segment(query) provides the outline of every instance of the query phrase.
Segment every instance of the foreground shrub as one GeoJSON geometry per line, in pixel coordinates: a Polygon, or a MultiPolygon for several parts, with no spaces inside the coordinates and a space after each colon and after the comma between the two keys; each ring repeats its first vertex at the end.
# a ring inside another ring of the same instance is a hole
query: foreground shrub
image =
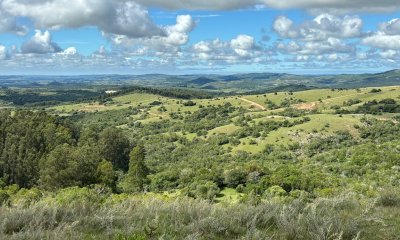
{"type": "Polygon", "coordinates": [[[358,237],[363,227],[366,211],[359,202],[350,197],[346,197],[330,199],[318,199],[310,203],[299,199],[287,204],[277,201],[230,205],[213,204],[208,201],[198,200],[187,198],[163,198],[150,195],[114,195],[108,196],[95,189],[81,188],[69,188],[61,191],[53,197],[47,197],[27,207],[0,207],[0,239],[161,239],[310,239],[354,239],[358,237]]]}
{"type": "Polygon", "coordinates": [[[378,196],[377,204],[381,206],[388,207],[399,207],[400,205],[400,192],[393,189],[388,189],[381,192],[379,198],[378,196]]]}

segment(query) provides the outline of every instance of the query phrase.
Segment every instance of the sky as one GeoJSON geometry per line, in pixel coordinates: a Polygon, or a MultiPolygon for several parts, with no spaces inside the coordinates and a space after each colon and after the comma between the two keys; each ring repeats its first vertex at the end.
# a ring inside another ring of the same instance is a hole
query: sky
{"type": "Polygon", "coordinates": [[[201,74],[205,73],[224,74],[256,72],[282,72],[302,74],[351,73],[377,72],[400,68],[400,0],[215,0],[0,0],[0,75],[57,74],[147,74],[154,73],[177,74],[201,74]]]}

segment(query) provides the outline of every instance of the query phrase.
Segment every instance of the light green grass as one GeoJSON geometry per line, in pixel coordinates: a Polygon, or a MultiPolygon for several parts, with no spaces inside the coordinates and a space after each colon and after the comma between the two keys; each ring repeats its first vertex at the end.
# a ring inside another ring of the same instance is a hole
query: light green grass
{"type": "Polygon", "coordinates": [[[227,125],[219,127],[213,129],[208,132],[208,136],[210,136],[218,134],[228,134],[228,135],[232,134],[242,128],[239,126],[235,126],[234,124],[230,124],[228,125],[227,125]]]}
{"type": "Polygon", "coordinates": [[[240,199],[242,198],[244,194],[240,193],[239,193],[234,189],[230,188],[226,188],[222,190],[216,200],[218,203],[229,204],[235,204],[239,203],[240,199]]]}
{"type": "Polygon", "coordinates": [[[318,114],[316,115],[309,115],[311,121],[288,128],[279,128],[278,130],[270,132],[265,139],[260,138],[256,139],[249,137],[240,140],[243,144],[233,147],[233,152],[243,151],[251,153],[258,153],[262,151],[267,144],[280,145],[287,145],[295,143],[300,143],[306,140],[309,135],[316,131],[320,134],[328,135],[340,130],[348,130],[352,135],[357,136],[357,130],[353,127],[357,124],[360,124],[360,119],[362,116],[345,115],[341,117],[337,115],[323,114],[318,114]],[[254,145],[249,145],[251,140],[254,140],[258,143],[254,145]]]}

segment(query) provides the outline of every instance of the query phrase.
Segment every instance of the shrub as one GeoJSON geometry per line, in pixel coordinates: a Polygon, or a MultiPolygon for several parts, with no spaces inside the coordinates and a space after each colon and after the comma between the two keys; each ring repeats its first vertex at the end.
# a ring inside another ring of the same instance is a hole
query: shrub
{"type": "Polygon", "coordinates": [[[267,189],[266,194],[267,196],[274,197],[278,197],[287,196],[287,193],[282,187],[278,186],[271,186],[271,187],[267,189]]]}
{"type": "Polygon", "coordinates": [[[381,192],[379,198],[378,196],[377,204],[384,207],[399,207],[400,205],[400,192],[393,189],[388,189],[381,192]]]}
{"type": "Polygon", "coordinates": [[[59,191],[55,196],[55,201],[60,204],[63,205],[68,206],[89,205],[94,206],[101,203],[105,198],[108,195],[103,195],[98,193],[95,189],[91,189],[84,187],[85,188],[74,187],[70,187],[72,188],[67,188],[59,191]]]}
{"type": "Polygon", "coordinates": [[[2,190],[0,188],[0,206],[6,202],[10,197],[10,195],[6,192],[8,191],[2,190]]]}
{"type": "Polygon", "coordinates": [[[241,169],[239,168],[233,168],[235,169],[227,170],[224,173],[224,183],[229,187],[236,187],[240,184],[244,184],[246,181],[247,174],[241,169]]]}

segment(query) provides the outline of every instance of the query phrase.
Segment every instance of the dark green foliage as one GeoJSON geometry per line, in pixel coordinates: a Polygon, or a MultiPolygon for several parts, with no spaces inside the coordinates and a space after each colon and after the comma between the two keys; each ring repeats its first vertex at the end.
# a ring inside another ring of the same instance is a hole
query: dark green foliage
{"type": "Polygon", "coordinates": [[[0,176],[6,184],[17,184],[22,187],[31,187],[35,185],[39,177],[39,161],[43,158],[58,145],[66,143],[72,144],[76,141],[72,137],[72,130],[64,126],[55,118],[49,116],[42,112],[17,111],[13,113],[3,110],[0,114],[0,176]]]}
{"type": "Polygon", "coordinates": [[[305,147],[305,152],[306,150],[307,155],[312,156],[319,153],[332,149],[334,149],[342,147],[354,145],[354,141],[352,136],[349,132],[345,131],[339,131],[334,134],[335,135],[320,137],[313,137],[305,147]]]}
{"type": "Polygon", "coordinates": [[[113,95],[113,96],[124,95],[128,93],[138,92],[139,93],[146,93],[160,95],[160,96],[176,98],[181,99],[195,99],[193,98],[201,99],[212,98],[215,94],[209,92],[197,90],[193,90],[182,88],[167,88],[169,89],[161,88],[146,87],[138,86],[132,86],[128,87],[125,87],[121,88],[121,90],[114,94],[113,95]]]}
{"type": "Polygon", "coordinates": [[[197,104],[195,102],[191,101],[186,101],[188,102],[184,102],[183,105],[184,106],[194,106],[197,104]]]}
{"type": "Polygon", "coordinates": [[[244,170],[240,168],[233,168],[235,169],[230,169],[225,171],[224,174],[224,184],[225,184],[229,187],[235,187],[246,182],[246,174],[244,170]]]}
{"type": "Polygon", "coordinates": [[[228,124],[232,116],[230,115],[237,109],[228,103],[223,105],[217,106],[213,106],[202,108],[196,112],[184,118],[184,130],[188,131],[192,133],[198,132],[204,130],[210,130],[214,128],[228,124]]]}
{"type": "Polygon", "coordinates": [[[355,110],[355,113],[373,114],[378,115],[376,114],[387,113],[400,113],[400,105],[393,99],[386,99],[379,101],[379,102],[375,100],[368,102],[359,107],[355,110]]]}
{"type": "Polygon", "coordinates": [[[40,184],[47,189],[58,189],[75,186],[80,186],[80,187],[96,183],[98,180],[96,176],[96,172],[101,159],[100,155],[89,146],[74,147],[66,144],[57,147],[45,158],[41,161],[40,168],[40,184]]]}
{"type": "Polygon", "coordinates": [[[124,192],[140,192],[144,190],[144,187],[147,182],[147,175],[149,174],[149,170],[145,164],[145,148],[141,145],[137,145],[139,146],[134,147],[132,151],[130,152],[129,157],[130,157],[129,164],[129,170],[121,184],[121,188],[122,188],[124,192]]]}
{"type": "Polygon", "coordinates": [[[378,93],[383,91],[381,89],[377,89],[375,88],[371,90],[370,93],[378,93]]]}
{"type": "Polygon", "coordinates": [[[50,94],[41,94],[37,92],[25,91],[19,91],[7,90],[5,94],[0,96],[0,100],[11,102],[16,105],[43,106],[53,105],[58,104],[61,102],[65,102],[80,101],[84,99],[88,99],[92,98],[97,97],[102,94],[94,91],[82,90],[58,90],[50,94]]]}
{"type": "Polygon", "coordinates": [[[379,121],[375,119],[370,118],[365,118],[361,120],[363,121],[364,126],[359,129],[360,133],[360,136],[365,139],[368,139],[378,141],[383,141],[398,140],[398,136],[400,135],[400,125],[395,123],[391,121],[379,121]]]}
{"type": "Polygon", "coordinates": [[[361,103],[362,101],[358,99],[351,99],[349,100],[344,102],[343,105],[344,106],[350,106],[361,103]]]}
{"type": "Polygon", "coordinates": [[[196,182],[191,184],[189,187],[189,191],[187,195],[192,197],[213,201],[216,197],[220,190],[216,183],[215,183],[211,181],[199,181],[201,182],[196,182]]]}
{"type": "Polygon", "coordinates": [[[129,152],[131,148],[130,142],[121,130],[116,128],[110,128],[104,129],[99,136],[99,140],[98,144],[100,151],[101,157],[111,162],[116,170],[120,170],[127,171],[129,166],[129,152]]]}

